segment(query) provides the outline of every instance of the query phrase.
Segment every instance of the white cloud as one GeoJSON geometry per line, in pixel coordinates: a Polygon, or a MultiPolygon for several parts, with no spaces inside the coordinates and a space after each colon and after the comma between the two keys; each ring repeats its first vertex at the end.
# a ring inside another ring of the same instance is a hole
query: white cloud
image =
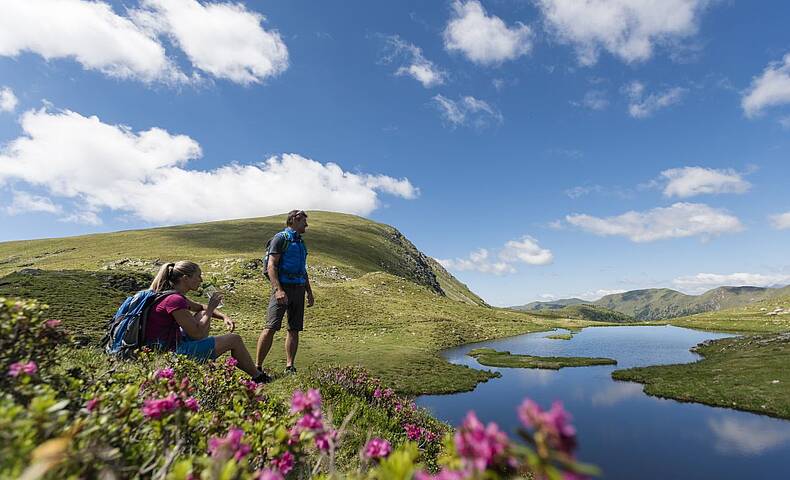
{"type": "Polygon", "coordinates": [[[2,87],[0,90],[0,112],[13,112],[18,104],[18,100],[11,88],[7,87],[2,87]]]}
{"type": "Polygon", "coordinates": [[[180,83],[198,81],[200,74],[185,75],[168,55],[160,37],[166,37],[185,53],[194,68],[213,76],[244,84],[261,81],[270,76],[279,74],[288,67],[288,51],[278,33],[262,28],[263,15],[247,10],[243,3],[201,3],[195,0],[141,0],[140,8],[128,10],[128,17],[117,14],[109,4],[102,1],[74,0],[5,0],[0,3],[0,56],[16,56],[23,52],[37,53],[47,59],[72,58],[87,69],[99,71],[112,77],[150,82],[180,83]]]}
{"type": "Polygon", "coordinates": [[[456,271],[475,271],[483,273],[490,273],[496,275],[502,275],[508,273],[515,273],[516,269],[511,265],[502,261],[490,261],[488,249],[481,249],[471,252],[468,258],[444,259],[436,259],[442,266],[449,270],[456,271]]]}
{"type": "Polygon", "coordinates": [[[790,229],[790,212],[786,212],[784,213],[778,214],[770,216],[772,224],[774,228],[782,230],[786,229],[790,229]]]}
{"type": "Polygon", "coordinates": [[[499,275],[517,272],[513,264],[522,263],[530,265],[543,265],[550,264],[553,260],[553,255],[551,251],[540,247],[537,240],[530,236],[526,235],[518,240],[511,240],[506,243],[496,256],[497,260],[484,247],[474,251],[466,258],[446,259],[436,259],[439,263],[449,270],[458,271],[474,271],[499,275]]]}
{"type": "Polygon", "coordinates": [[[76,211],[60,219],[61,222],[84,224],[89,225],[101,225],[102,221],[96,212],[91,210],[87,210],[83,211],[76,211]]]}
{"type": "Polygon", "coordinates": [[[519,22],[514,27],[508,27],[503,20],[496,16],[489,16],[479,1],[473,0],[463,2],[456,0],[452,5],[453,12],[444,32],[444,46],[449,51],[459,51],[471,61],[481,65],[498,65],[505,61],[527,54],[531,51],[533,34],[529,27],[519,22]]]}
{"type": "Polygon", "coordinates": [[[15,215],[30,212],[60,213],[63,209],[58,205],[54,204],[50,198],[34,195],[26,192],[14,191],[11,205],[5,208],[6,213],[10,215],[15,215]]]}
{"type": "Polygon", "coordinates": [[[677,87],[672,88],[660,93],[652,93],[646,96],[644,94],[645,88],[643,84],[635,80],[625,87],[624,91],[629,100],[629,114],[635,118],[645,118],[650,116],[657,110],[679,103],[687,91],[685,88],[677,87]]]}
{"type": "Polygon", "coordinates": [[[96,116],[86,117],[72,111],[52,112],[43,109],[26,112],[20,120],[25,134],[8,143],[0,153],[0,186],[7,181],[24,182],[47,190],[51,196],[75,199],[80,212],[66,218],[94,224],[101,209],[125,212],[152,223],[173,223],[271,215],[294,208],[331,210],[364,215],[379,207],[379,191],[406,198],[415,198],[419,193],[408,179],[349,172],[332,163],[325,164],[294,154],[284,154],[253,165],[227,164],[212,170],[191,170],[186,168],[188,163],[202,155],[200,145],[189,136],[173,134],[158,128],[135,132],[129,127],[103,123],[96,116]]]}
{"type": "Polygon", "coordinates": [[[618,216],[604,218],[581,214],[566,215],[566,222],[600,236],[610,236],[615,235],[627,237],[634,242],[649,242],[664,239],[700,236],[704,239],[721,234],[741,231],[743,227],[738,219],[723,210],[712,208],[705,204],[689,203],[676,203],[668,207],[661,207],[644,212],[630,211],[618,216]]]}
{"type": "Polygon", "coordinates": [[[770,63],[763,72],[761,76],[754,78],[750,87],[742,99],[741,105],[747,117],[754,117],[760,115],[764,109],[775,106],[786,104],[790,104],[790,52],[784,56],[782,61],[770,63]]]}
{"type": "Polygon", "coordinates": [[[575,106],[581,106],[589,109],[598,111],[606,109],[609,105],[609,101],[605,92],[601,90],[591,90],[586,92],[583,99],[579,102],[571,102],[575,106]]]}
{"type": "Polygon", "coordinates": [[[195,0],[141,0],[142,9],[133,12],[135,20],[158,34],[167,35],[182,49],[195,67],[216,77],[243,84],[257,83],[271,76],[275,76],[288,68],[289,62],[288,50],[277,31],[266,31],[261,25],[264,19],[261,14],[247,9],[243,3],[202,3],[195,0]]]}
{"type": "Polygon", "coordinates": [[[447,77],[447,73],[439,68],[432,62],[426,59],[423,55],[422,50],[418,47],[401,39],[398,35],[394,35],[386,37],[387,49],[387,54],[380,60],[384,63],[392,63],[399,61],[406,64],[399,67],[396,71],[396,75],[405,76],[410,76],[422,84],[426,88],[444,84],[447,77]]]}
{"type": "Polygon", "coordinates": [[[724,417],[716,419],[712,417],[708,422],[712,435],[715,440],[715,448],[721,453],[730,455],[735,454],[749,457],[767,452],[790,444],[790,433],[785,425],[777,424],[774,419],[760,417],[739,419],[724,417]]]}
{"type": "Polygon", "coordinates": [[[673,284],[677,287],[691,293],[702,293],[711,289],[723,286],[749,286],[766,287],[778,285],[790,284],[790,275],[776,274],[762,274],[754,273],[738,272],[729,274],[701,273],[691,276],[684,276],[673,279],[673,284]]]}
{"type": "Polygon", "coordinates": [[[439,94],[433,97],[433,99],[443,118],[454,127],[464,125],[470,125],[476,128],[485,128],[493,121],[497,123],[502,123],[504,119],[501,113],[486,102],[475,98],[471,96],[465,96],[456,101],[450,99],[439,94]]]}
{"type": "Polygon", "coordinates": [[[602,49],[629,63],[647,60],[651,57],[655,46],[659,44],[670,45],[697,32],[700,14],[710,0],[664,0],[660,1],[638,0],[537,0],[537,4],[543,14],[546,26],[561,42],[572,44],[575,48],[579,62],[583,65],[596,64],[602,49]]]}
{"type": "Polygon", "coordinates": [[[107,3],[82,0],[3,0],[0,4],[0,56],[16,56],[23,52],[32,52],[42,56],[46,59],[73,58],[86,69],[99,71],[113,77],[139,79],[147,82],[161,80],[171,81],[185,78],[177,70],[167,56],[164,48],[159,42],[136,25],[128,18],[117,15],[107,3]]]}
{"type": "Polygon", "coordinates": [[[552,263],[553,259],[553,255],[551,251],[540,247],[536,239],[530,236],[525,236],[518,240],[511,240],[506,243],[504,248],[499,254],[499,258],[504,261],[510,263],[518,261],[532,265],[544,265],[552,263]]]}
{"type": "Polygon", "coordinates": [[[702,194],[743,193],[749,190],[751,184],[743,179],[741,174],[729,169],[725,170],[720,170],[697,167],[684,167],[665,170],[661,174],[667,181],[663,194],[668,197],[676,197],[685,198],[702,194]]]}

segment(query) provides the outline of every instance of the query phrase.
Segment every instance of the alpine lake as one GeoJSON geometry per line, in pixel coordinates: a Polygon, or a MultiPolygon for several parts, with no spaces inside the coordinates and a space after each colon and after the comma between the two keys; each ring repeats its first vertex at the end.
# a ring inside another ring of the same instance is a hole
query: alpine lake
{"type": "Polygon", "coordinates": [[[473,409],[482,422],[495,422],[512,437],[520,424],[515,410],[525,397],[531,398],[546,409],[556,400],[560,400],[573,417],[579,446],[577,453],[580,461],[597,465],[604,479],[790,479],[790,421],[736,410],[652,397],[643,393],[643,384],[613,380],[610,375],[614,370],[633,367],[694,362],[701,357],[689,350],[700,342],[733,336],[670,326],[587,327],[568,340],[547,338],[565,331],[544,332],[466,345],[445,351],[443,355],[450,362],[499,372],[502,376],[480,384],[472,392],[418,397],[417,403],[450,424],[459,425],[468,411],[473,409]],[[486,367],[467,354],[476,348],[487,348],[519,354],[542,356],[609,357],[618,364],[565,368],[558,370],[486,367]]]}

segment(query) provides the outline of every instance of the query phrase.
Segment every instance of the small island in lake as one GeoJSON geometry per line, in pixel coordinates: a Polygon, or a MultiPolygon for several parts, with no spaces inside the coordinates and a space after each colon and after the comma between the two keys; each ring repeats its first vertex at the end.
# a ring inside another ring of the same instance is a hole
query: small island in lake
{"type": "Polygon", "coordinates": [[[576,367],[598,365],[613,365],[617,364],[616,360],[608,358],[582,357],[547,357],[517,354],[512,354],[507,351],[502,352],[489,348],[479,348],[471,350],[468,355],[474,357],[481,365],[497,367],[550,369],[557,370],[564,367],[576,367]]]}

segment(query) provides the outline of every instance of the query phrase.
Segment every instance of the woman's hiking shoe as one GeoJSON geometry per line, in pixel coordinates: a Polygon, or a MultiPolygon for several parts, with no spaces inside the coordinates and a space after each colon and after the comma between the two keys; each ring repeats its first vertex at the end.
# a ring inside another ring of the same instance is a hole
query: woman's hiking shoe
{"type": "Polygon", "coordinates": [[[268,383],[272,381],[274,379],[267,374],[263,371],[260,371],[256,376],[252,378],[252,382],[253,381],[257,383],[268,383]]]}
{"type": "Polygon", "coordinates": [[[296,368],[293,366],[286,366],[285,371],[284,373],[287,375],[294,374],[298,373],[297,372],[296,368]]]}

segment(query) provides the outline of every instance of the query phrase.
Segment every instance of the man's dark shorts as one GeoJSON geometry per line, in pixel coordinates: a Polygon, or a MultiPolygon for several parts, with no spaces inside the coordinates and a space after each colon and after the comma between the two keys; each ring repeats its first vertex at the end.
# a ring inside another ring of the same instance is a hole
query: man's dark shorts
{"type": "Polygon", "coordinates": [[[275,297],[275,291],[272,290],[267,310],[266,329],[277,330],[281,330],[283,318],[287,311],[287,324],[288,330],[303,331],[305,300],[305,285],[292,285],[282,284],[282,287],[286,294],[288,299],[287,304],[279,304],[275,297]]]}

